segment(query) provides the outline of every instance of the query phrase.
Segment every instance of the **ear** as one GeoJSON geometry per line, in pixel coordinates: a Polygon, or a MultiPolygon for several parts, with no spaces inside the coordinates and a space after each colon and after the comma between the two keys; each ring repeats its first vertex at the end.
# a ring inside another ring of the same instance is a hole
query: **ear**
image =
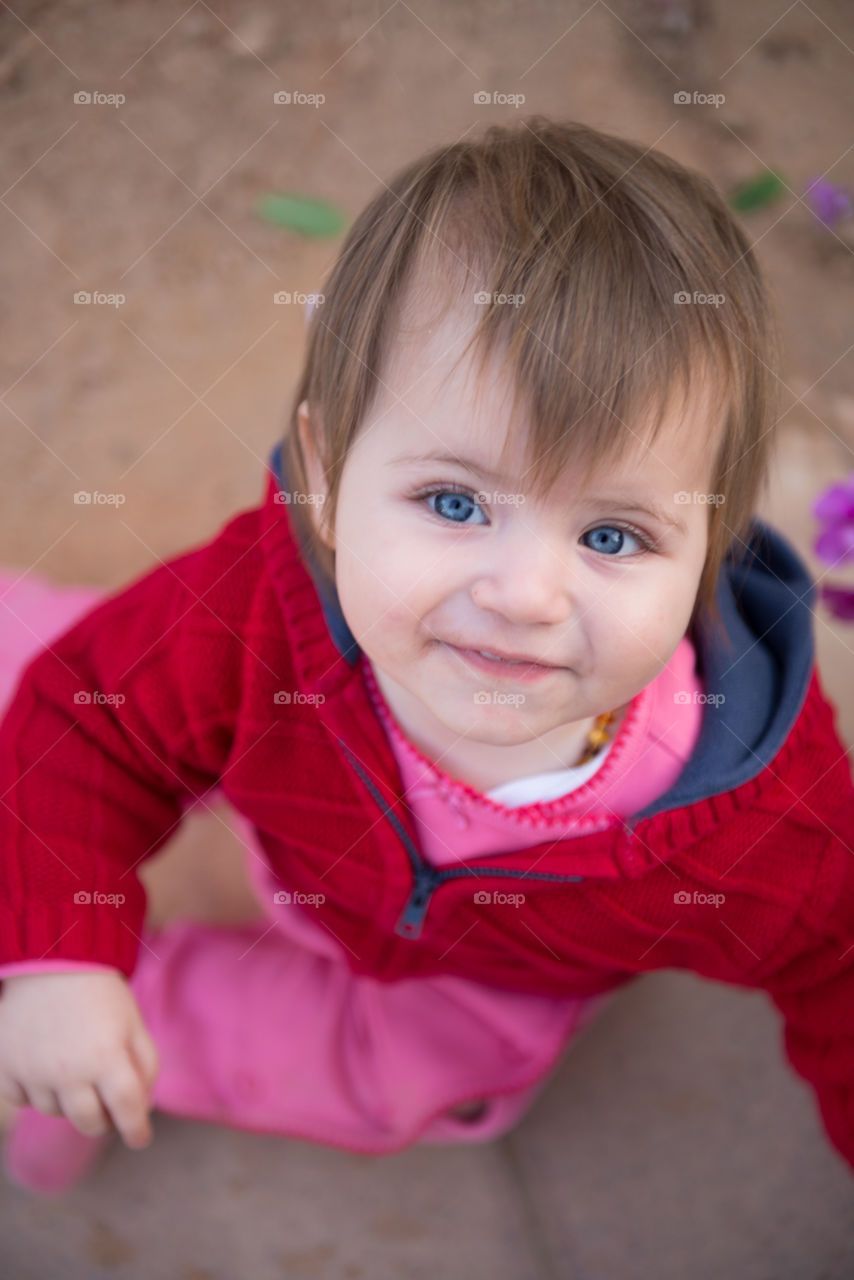
{"type": "Polygon", "coordinates": [[[326,481],[324,467],[317,449],[315,429],[312,424],[308,401],[304,399],[297,408],[297,421],[300,441],[304,458],[310,494],[322,495],[323,501],[308,504],[311,521],[321,539],[330,549],[334,551],[334,538],[328,530],[324,514],[325,503],[328,495],[328,486],[326,481]]]}

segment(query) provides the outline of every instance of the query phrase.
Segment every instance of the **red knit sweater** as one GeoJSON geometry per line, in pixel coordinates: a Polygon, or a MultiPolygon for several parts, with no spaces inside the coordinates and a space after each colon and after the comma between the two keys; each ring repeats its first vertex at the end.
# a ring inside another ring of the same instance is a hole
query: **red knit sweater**
{"type": "Polygon", "coordinates": [[[682,968],[726,983],[765,990],[785,1018],[785,1049],[792,1067],[813,1086],[830,1140],[854,1168],[854,795],[847,757],[814,667],[804,676],[804,699],[778,752],[743,784],[603,830],[438,870],[422,857],[395,760],[352,653],[343,654],[329,628],[315,581],[301,556],[273,474],[263,503],[230,519],[215,538],[153,569],[102,602],[27,666],[0,727],[0,963],[37,958],[93,959],[132,974],[147,902],[135,869],[173,834],[189,801],[215,785],[254,823],[272,866],[294,891],[325,896],[313,915],[344,943],[352,969],[384,981],[448,972],[513,990],[587,995],[612,989],[651,969],[682,968]],[[524,891],[524,905],[482,902],[483,892],[524,891]]]}

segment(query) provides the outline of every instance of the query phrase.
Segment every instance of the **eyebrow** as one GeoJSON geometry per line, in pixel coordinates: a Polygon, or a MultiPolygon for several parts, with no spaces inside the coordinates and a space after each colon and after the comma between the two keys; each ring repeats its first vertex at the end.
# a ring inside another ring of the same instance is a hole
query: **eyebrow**
{"type": "MultiPolygon", "coordinates": [[[[684,535],[687,531],[685,523],[675,515],[670,515],[656,503],[636,501],[634,495],[615,493],[608,495],[598,495],[594,498],[583,500],[585,506],[615,505],[624,510],[642,513],[665,525],[670,526],[684,535]]],[[[399,455],[391,460],[393,466],[424,462],[440,463],[455,465],[494,483],[501,483],[504,478],[497,472],[472,459],[449,452],[435,452],[423,453],[412,452],[399,455]]]]}

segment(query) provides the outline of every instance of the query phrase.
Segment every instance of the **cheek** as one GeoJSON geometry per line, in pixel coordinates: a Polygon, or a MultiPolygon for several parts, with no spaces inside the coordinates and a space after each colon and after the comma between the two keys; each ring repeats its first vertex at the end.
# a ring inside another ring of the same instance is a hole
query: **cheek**
{"type": "Polygon", "coordinates": [[[610,652],[617,657],[631,655],[635,663],[645,664],[647,656],[652,665],[665,647],[669,656],[687,626],[693,605],[694,595],[680,577],[674,581],[671,570],[653,578],[644,575],[644,581],[608,596],[603,596],[596,610],[596,628],[599,636],[604,638],[610,652]]]}
{"type": "Polygon", "coordinates": [[[441,584],[447,580],[452,561],[446,554],[446,548],[439,549],[428,540],[413,538],[395,519],[395,511],[389,510],[385,519],[376,519],[344,532],[353,553],[349,557],[348,572],[352,576],[361,578],[365,591],[375,598],[379,596],[405,602],[417,613],[436,593],[441,584]]]}
{"type": "Polygon", "coordinates": [[[417,625],[425,605],[418,569],[408,557],[384,535],[373,538],[370,530],[363,529],[358,545],[342,541],[337,559],[336,578],[339,600],[347,623],[357,640],[365,635],[367,649],[382,642],[381,636],[401,635],[417,625]]]}

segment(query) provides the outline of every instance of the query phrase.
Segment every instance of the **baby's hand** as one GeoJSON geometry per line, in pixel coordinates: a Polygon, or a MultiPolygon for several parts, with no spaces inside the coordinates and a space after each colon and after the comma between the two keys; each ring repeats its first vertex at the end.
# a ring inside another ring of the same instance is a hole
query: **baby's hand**
{"type": "Polygon", "coordinates": [[[146,1146],[152,1137],[148,1113],[150,1093],[159,1071],[159,1057],[125,977],[117,971],[17,974],[3,979],[0,1000],[0,1094],[15,1105],[29,1105],[46,1115],[64,1115],[84,1136],[106,1135],[112,1122],[129,1148],[146,1146]]]}

